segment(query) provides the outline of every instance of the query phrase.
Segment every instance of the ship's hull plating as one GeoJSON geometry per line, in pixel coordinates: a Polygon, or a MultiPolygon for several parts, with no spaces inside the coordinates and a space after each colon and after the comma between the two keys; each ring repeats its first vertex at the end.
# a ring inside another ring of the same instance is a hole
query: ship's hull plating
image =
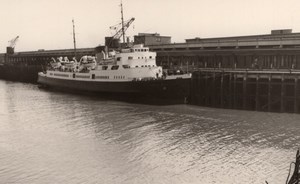
{"type": "Polygon", "coordinates": [[[163,99],[172,101],[176,101],[180,103],[186,103],[189,97],[190,93],[190,79],[184,79],[162,80],[134,81],[115,82],[93,81],[84,81],[68,79],[64,79],[47,77],[39,74],[38,79],[38,83],[46,87],[71,91],[77,91],[99,93],[107,93],[122,94],[141,95],[149,97],[155,97],[163,99]]]}

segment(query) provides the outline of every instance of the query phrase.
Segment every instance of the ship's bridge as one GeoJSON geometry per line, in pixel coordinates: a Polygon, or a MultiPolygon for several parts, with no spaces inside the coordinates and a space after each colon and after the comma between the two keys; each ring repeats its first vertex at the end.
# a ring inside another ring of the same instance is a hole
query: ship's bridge
{"type": "Polygon", "coordinates": [[[140,45],[135,45],[131,48],[127,49],[122,49],[122,52],[117,54],[116,55],[117,64],[120,65],[127,65],[132,68],[135,67],[155,67],[156,65],[156,53],[154,52],[150,52],[148,47],[144,47],[141,43],[140,45]]]}

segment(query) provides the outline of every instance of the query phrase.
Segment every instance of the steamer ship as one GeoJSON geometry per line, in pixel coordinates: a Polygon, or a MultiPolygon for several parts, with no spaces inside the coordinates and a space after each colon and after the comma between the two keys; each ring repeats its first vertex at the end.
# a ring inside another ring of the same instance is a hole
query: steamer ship
{"type": "Polygon", "coordinates": [[[111,55],[103,53],[104,58],[98,63],[95,57],[88,56],[84,56],[78,61],[65,61],[61,60],[57,62],[53,61],[47,70],[38,74],[38,83],[43,86],[52,88],[92,92],[107,93],[142,94],[148,96],[167,98],[178,100],[186,103],[189,95],[191,74],[181,74],[168,76],[163,70],[161,66],[156,66],[156,53],[149,51],[149,47],[145,47],[141,44],[132,46],[131,48],[121,49],[118,53],[111,55]],[[110,57],[104,57],[108,55],[110,57]]]}

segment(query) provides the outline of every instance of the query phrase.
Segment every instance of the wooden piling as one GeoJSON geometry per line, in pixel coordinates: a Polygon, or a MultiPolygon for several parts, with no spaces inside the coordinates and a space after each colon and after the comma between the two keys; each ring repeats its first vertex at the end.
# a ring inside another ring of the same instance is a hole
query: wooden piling
{"type": "Polygon", "coordinates": [[[223,84],[224,80],[224,72],[221,73],[220,86],[220,104],[222,109],[224,106],[224,93],[223,88],[224,88],[223,84]]]}
{"type": "Polygon", "coordinates": [[[227,96],[229,99],[229,108],[233,108],[233,99],[234,93],[233,95],[234,91],[233,93],[232,82],[233,78],[232,75],[234,74],[230,73],[229,76],[228,84],[229,82],[228,86],[229,84],[229,94],[228,92],[227,96]]]}
{"type": "Polygon", "coordinates": [[[243,98],[243,104],[242,105],[243,109],[246,109],[247,107],[247,73],[244,73],[243,80],[243,95],[242,100],[243,98]]]}
{"type": "Polygon", "coordinates": [[[216,83],[216,79],[215,81],[216,77],[216,73],[215,70],[212,74],[211,81],[212,79],[211,84],[212,84],[211,86],[211,90],[210,94],[211,98],[211,105],[215,107],[216,107],[216,85],[215,87],[216,83]]]}
{"type": "Polygon", "coordinates": [[[272,88],[271,84],[272,78],[272,74],[269,74],[269,76],[268,80],[269,78],[268,83],[268,105],[267,105],[269,113],[271,110],[271,86],[272,88]]]}
{"type": "Polygon", "coordinates": [[[236,79],[237,79],[236,74],[232,74],[234,75],[233,78],[233,108],[237,108],[237,95],[236,82],[237,82],[236,79]]]}
{"type": "Polygon", "coordinates": [[[260,106],[259,101],[259,74],[257,74],[256,80],[256,84],[255,99],[255,110],[258,111],[259,109],[259,104],[260,106]]]}
{"type": "Polygon", "coordinates": [[[284,97],[285,93],[285,85],[284,81],[285,77],[284,79],[284,74],[282,74],[281,79],[281,89],[280,104],[280,112],[284,112],[285,108],[284,105],[285,107],[285,97],[284,99],[285,95],[284,97]]]}
{"type": "Polygon", "coordinates": [[[209,106],[209,97],[210,99],[209,92],[208,77],[209,77],[208,74],[208,72],[205,72],[205,90],[204,88],[205,92],[205,105],[208,106],[209,106]]]}
{"type": "Polygon", "coordinates": [[[298,76],[295,76],[294,83],[294,113],[298,113],[298,96],[297,98],[298,93],[297,95],[298,89],[298,76]]]}

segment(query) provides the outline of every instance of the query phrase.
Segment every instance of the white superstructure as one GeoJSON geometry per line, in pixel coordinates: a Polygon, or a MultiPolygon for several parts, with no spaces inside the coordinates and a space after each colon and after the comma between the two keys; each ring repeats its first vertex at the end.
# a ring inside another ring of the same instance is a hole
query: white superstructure
{"type": "Polygon", "coordinates": [[[155,79],[162,78],[162,68],[156,65],[156,52],[150,52],[148,47],[144,47],[143,45],[136,45],[132,47],[127,49],[122,49],[120,53],[116,53],[112,58],[108,58],[98,63],[94,60],[93,62],[89,63],[83,62],[65,63],[59,63],[57,68],[48,70],[46,73],[41,73],[38,75],[42,75],[46,77],[70,80],[95,81],[118,82],[126,81],[143,80],[155,79]],[[102,64],[106,61],[112,61],[108,64],[102,64]]]}

